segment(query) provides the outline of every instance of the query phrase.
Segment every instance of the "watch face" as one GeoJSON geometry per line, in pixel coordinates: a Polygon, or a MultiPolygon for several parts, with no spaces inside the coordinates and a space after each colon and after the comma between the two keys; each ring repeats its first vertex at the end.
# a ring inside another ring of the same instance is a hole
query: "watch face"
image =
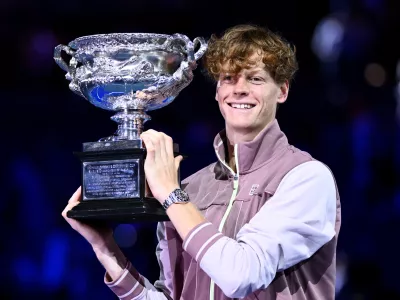
{"type": "Polygon", "coordinates": [[[179,189],[180,190],[177,190],[175,191],[176,195],[179,200],[186,201],[187,199],[187,195],[184,191],[179,189]]]}
{"type": "Polygon", "coordinates": [[[180,189],[178,189],[174,191],[175,200],[178,202],[186,202],[188,201],[188,197],[187,193],[180,189]]]}
{"type": "Polygon", "coordinates": [[[163,206],[166,210],[171,204],[176,203],[185,203],[189,202],[189,198],[187,193],[184,191],[180,189],[177,189],[173,191],[163,204],[163,206]]]}

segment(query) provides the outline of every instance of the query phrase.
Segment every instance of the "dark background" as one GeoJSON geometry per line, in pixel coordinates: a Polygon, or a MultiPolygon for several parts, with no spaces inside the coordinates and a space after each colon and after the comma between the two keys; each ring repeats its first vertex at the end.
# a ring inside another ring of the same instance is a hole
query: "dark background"
{"type": "MultiPolygon", "coordinates": [[[[277,119],[290,142],[327,164],[334,172],[341,196],[343,221],[338,247],[337,299],[400,299],[399,269],[400,181],[400,96],[398,82],[400,78],[398,35],[400,27],[400,3],[394,0],[323,0],[314,2],[297,0],[275,1],[185,1],[181,0],[125,1],[22,1],[2,0],[0,4],[1,70],[0,74],[1,124],[1,194],[0,209],[1,241],[0,297],[7,299],[115,299],[103,282],[104,271],[88,245],[61,217],[61,212],[72,194],[80,184],[80,164],[72,152],[81,149],[82,142],[95,141],[114,132],[117,124],[110,120],[111,113],[97,108],[70,91],[64,72],[53,61],[53,48],[59,44],[66,44],[80,36],[101,33],[126,32],[183,33],[193,40],[197,36],[208,37],[236,24],[251,23],[266,26],[281,33],[296,46],[300,69],[291,87],[288,101],[279,108],[277,119]]],[[[145,126],[170,134],[189,157],[182,165],[182,177],[187,176],[215,160],[212,145],[213,138],[224,125],[214,98],[215,86],[205,78],[201,63],[192,82],[168,107],[149,113],[153,118],[145,126]]],[[[153,282],[159,276],[155,253],[155,224],[126,224],[115,227],[115,235],[120,245],[139,271],[153,282]]]]}

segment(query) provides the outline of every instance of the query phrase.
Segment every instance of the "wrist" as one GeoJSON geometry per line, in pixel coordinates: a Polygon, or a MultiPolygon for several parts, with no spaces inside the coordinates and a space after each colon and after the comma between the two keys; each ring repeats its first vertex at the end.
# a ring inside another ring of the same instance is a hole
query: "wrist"
{"type": "Polygon", "coordinates": [[[187,193],[178,187],[171,191],[169,195],[168,196],[162,204],[163,207],[166,211],[171,205],[176,204],[184,204],[189,202],[189,197],[187,193]]]}
{"type": "Polygon", "coordinates": [[[92,247],[95,254],[98,259],[102,264],[106,263],[111,260],[116,262],[121,268],[125,268],[127,261],[126,257],[125,256],[115,241],[116,240],[113,240],[100,246],[99,245],[92,247]]]}
{"type": "Polygon", "coordinates": [[[162,204],[163,206],[163,204],[173,191],[177,189],[180,189],[180,186],[178,185],[175,185],[171,186],[167,188],[166,188],[164,193],[160,195],[159,199],[156,199],[162,204]]]}
{"type": "Polygon", "coordinates": [[[92,245],[92,248],[96,255],[109,255],[113,253],[119,248],[116,242],[112,237],[110,240],[104,241],[102,243],[98,243],[94,245],[92,245]]]}
{"type": "Polygon", "coordinates": [[[106,247],[97,248],[93,247],[95,253],[97,258],[102,265],[106,269],[108,277],[112,280],[118,278],[126,267],[128,262],[127,258],[125,256],[122,252],[118,245],[114,242],[115,243],[106,247]]]}

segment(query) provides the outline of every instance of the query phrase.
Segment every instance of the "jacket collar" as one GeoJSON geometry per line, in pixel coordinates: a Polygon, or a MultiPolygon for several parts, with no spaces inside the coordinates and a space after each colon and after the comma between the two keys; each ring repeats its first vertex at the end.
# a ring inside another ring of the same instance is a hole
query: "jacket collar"
{"type": "MultiPolygon", "coordinates": [[[[237,169],[239,174],[245,174],[253,171],[270,162],[276,157],[281,155],[289,146],[288,141],[284,133],[282,132],[276,119],[274,119],[271,123],[266,126],[252,141],[240,143],[235,145],[237,158],[237,169]]],[[[225,167],[225,171],[229,172],[227,159],[227,144],[228,142],[225,128],[214,138],[214,148],[220,162],[225,167]]]]}

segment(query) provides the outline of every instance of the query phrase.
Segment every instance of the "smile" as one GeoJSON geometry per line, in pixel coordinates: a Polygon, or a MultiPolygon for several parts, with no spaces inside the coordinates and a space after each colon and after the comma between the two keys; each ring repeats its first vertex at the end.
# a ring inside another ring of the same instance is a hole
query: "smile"
{"type": "Polygon", "coordinates": [[[252,104],[240,104],[232,103],[228,103],[229,106],[234,108],[237,109],[250,109],[256,106],[252,104]]]}

